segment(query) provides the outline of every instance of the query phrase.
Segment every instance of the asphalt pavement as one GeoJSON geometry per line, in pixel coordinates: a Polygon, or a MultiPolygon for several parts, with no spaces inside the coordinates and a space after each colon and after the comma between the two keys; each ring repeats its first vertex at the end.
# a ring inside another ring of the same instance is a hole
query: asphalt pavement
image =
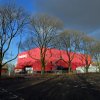
{"type": "Polygon", "coordinates": [[[1,82],[0,87],[1,87],[0,94],[0,100],[100,100],[100,74],[95,75],[91,74],[92,75],[72,75],[66,76],[68,75],[62,75],[57,77],[51,78],[30,78],[14,80],[9,80],[5,82],[1,82]],[[4,88],[5,94],[1,93],[1,89],[2,91],[4,88]],[[11,96],[6,96],[6,94],[8,94],[11,96]],[[8,92],[10,93],[7,93],[8,92]]]}

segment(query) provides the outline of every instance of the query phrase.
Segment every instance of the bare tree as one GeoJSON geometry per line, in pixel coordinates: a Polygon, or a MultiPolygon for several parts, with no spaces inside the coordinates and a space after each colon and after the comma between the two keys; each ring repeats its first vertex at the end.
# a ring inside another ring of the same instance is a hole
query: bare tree
{"type": "MultiPolygon", "coordinates": [[[[75,31],[67,30],[63,32],[58,36],[58,40],[61,41],[56,44],[57,48],[58,48],[62,49],[66,51],[66,54],[68,59],[69,60],[65,61],[66,62],[68,66],[69,72],[71,72],[72,64],[72,62],[77,51],[78,51],[79,45],[81,38],[82,35],[81,32],[75,31]]],[[[64,60],[62,56],[61,55],[60,59],[64,60]]]]}
{"type": "Polygon", "coordinates": [[[92,51],[92,55],[94,59],[94,60],[96,63],[96,65],[99,70],[100,73],[100,41],[95,41],[94,45],[93,45],[92,49],[91,53],[92,51]]]}
{"type": "MultiPolygon", "coordinates": [[[[26,50],[27,48],[30,49],[31,49],[35,47],[38,47],[40,51],[40,57],[39,59],[32,57],[31,53],[29,53],[30,57],[36,60],[39,60],[41,63],[41,74],[43,75],[45,71],[46,61],[46,55],[47,57],[46,53],[49,47],[50,49],[52,46],[52,40],[56,38],[55,37],[58,33],[58,29],[59,31],[62,27],[62,25],[63,25],[61,21],[55,17],[50,16],[43,14],[39,14],[34,16],[31,18],[31,24],[30,22],[31,28],[30,26],[31,32],[31,36],[27,38],[29,39],[24,42],[26,46],[26,50]]],[[[52,53],[50,56],[51,58],[52,53]]]]}
{"type": "Polygon", "coordinates": [[[82,37],[80,44],[80,51],[83,55],[80,56],[80,60],[84,63],[85,67],[85,70],[87,74],[88,72],[89,67],[92,62],[92,50],[94,43],[94,39],[93,38],[88,36],[87,36],[85,33],[82,37]]]}
{"type": "MultiPolygon", "coordinates": [[[[23,30],[25,25],[26,25],[27,22],[26,21],[27,19],[26,14],[22,8],[17,7],[13,4],[9,4],[1,6],[0,7],[0,77],[1,75],[1,71],[3,66],[9,62],[13,60],[18,56],[16,54],[16,56],[12,58],[7,61],[4,61],[5,57],[6,59],[7,53],[8,52],[11,45],[11,43],[15,38],[16,37],[20,35],[20,32],[21,34],[23,30]]],[[[18,40],[17,38],[17,42],[19,42],[18,46],[17,50],[18,49],[19,52],[19,48],[21,40],[20,39],[18,40]]]]}

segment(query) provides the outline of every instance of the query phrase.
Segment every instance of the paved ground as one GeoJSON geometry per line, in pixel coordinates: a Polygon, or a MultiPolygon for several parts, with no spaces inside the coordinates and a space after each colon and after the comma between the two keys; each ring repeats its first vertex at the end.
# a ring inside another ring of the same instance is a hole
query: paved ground
{"type": "Polygon", "coordinates": [[[10,80],[6,80],[1,82],[0,87],[5,88],[5,90],[6,90],[11,93],[12,96],[9,97],[13,97],[8,99],[9,98],[5,95],[8,93],[2,94],[4,93],[0,94],[0,100],[100,100],[100,74],[90,74],[86,75],[63,75],[58,77],[52,78],[28,78],[24,79],[10,80]]]}

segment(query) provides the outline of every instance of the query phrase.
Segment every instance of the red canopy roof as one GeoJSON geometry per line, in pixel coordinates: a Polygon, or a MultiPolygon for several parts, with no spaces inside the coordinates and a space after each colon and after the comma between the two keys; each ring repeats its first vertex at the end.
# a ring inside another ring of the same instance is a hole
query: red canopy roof
{"type": "MultiPolygon", "coordinates": [[[[26,67],[26,66],[30,66],[33,67],[34,72],[35,71],[41,71],[40,55],[40,49],[38,48],[34,48],[36,49],[33,49],[29,51],[23,52],[18,55],[18,59],[16,68],[19,69],[17,68],[22,68],[22,69],[26,67]]],[[[48,49],[46,53],[46,65],[45,70],[48,71],[49,71],[53,69],[57,66],[62,66],[67,68],[68,66],[67,61],[68,63],[68,57],[66,53],[67,52],[63,50],[53,49],[48,49]],[[63,60],[60,59],[62,58],[63,60]]],[[[73,56],[74,53],[74,57],[72,61],[72,69],[74,70],[77,69],[75,68],[79,66],[83,66],[85,65],[85,61],[84,59],[85,55],[79,53],[75,53],[71,52],[69,53],[71,57],[72,56],[73,56]],[[82,57],[83,59],[80,58],[82,57]]],[[[91,57],[89,55],[88,58],[89,62],[91,61],[91,57]]]]}

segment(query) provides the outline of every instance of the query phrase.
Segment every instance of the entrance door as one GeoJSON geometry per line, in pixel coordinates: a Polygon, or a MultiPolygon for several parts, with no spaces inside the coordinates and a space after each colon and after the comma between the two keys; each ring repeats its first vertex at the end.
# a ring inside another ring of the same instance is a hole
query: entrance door
{"type": "Polygon", "coordinates": [[[25,69],[28,74],[32,74],[33,72],[33,68],[30,66],[26,66],[25,69]]]}

